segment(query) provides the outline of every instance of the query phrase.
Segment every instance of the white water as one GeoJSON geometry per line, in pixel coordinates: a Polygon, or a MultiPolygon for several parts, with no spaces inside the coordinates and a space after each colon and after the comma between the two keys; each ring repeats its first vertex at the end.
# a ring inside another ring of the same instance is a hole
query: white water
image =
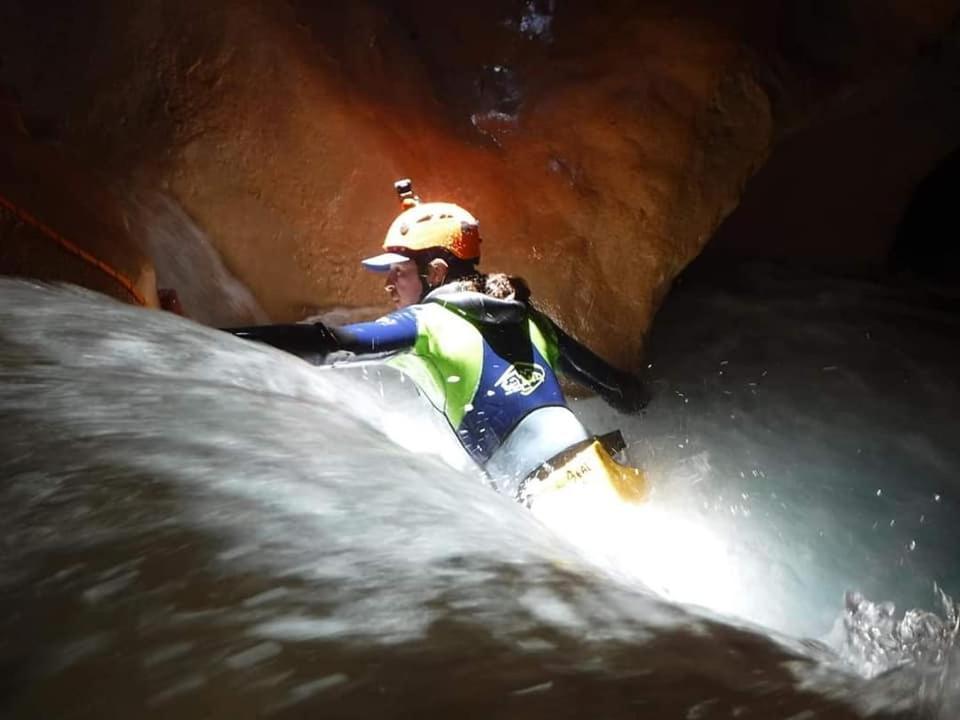
{"type": "MultiPolygon", "coordinates": [[[[684,342],[653,348],[655,401],[641,421],[620,418],[593,400],[577,406],[597,431],[623,424],[634,460],[648,468],[657,492],[639,515],[565,528],[564,538],[545,530],[523,509],[488,489],[475,473],[458,473],[441,458],[454,456],[410,387],[371,371],[354,381],[169,315],[128,308],[94,296],[3,281],[0,285],[0,446],[4,460],[2,556],[2,660],[10,672],[4,708],[17,717],[154,713],[199,716],[210,706],[226,717],[251,706],[282,715],[321,700],[328,716],[474,712],[479,716],[574,717],[582,707],[602,708],[609,717],[631,717],[646,703],[662,716],[857,717],[877,709],[955,716],[958,688],[951,624],[932,616],[891,617],[883,605],[842,600],[848,589],[882,602],[922,595],[912,607],[934,603],[933,579],[951,593],[954,497],[945,485],[932,511],[923,505],[928,483],[945,482],[947,475],[861,473],[840,462],[817,482],[797,483],[838,454],[828,438],[866,440],[879,434],[888,448],[898,426],[872,408],[870,423],[822,427],[820,394],[794,383],[797,373],[767,352],[760,363],[792,380],[769,388],[775,408],[754,399],[752,380],[727,386],[702,369],[743,365],[741,372],[758,369],[741,356],[754,332],[771,339],[783,306],[752,332],[740,317],[735,342],[718,332],[724,313],[748,310],[711,289],[690,296],[693,309],[713,308],[713,321],[682,327],[684,342]],[[873,535],[871,515],[905,517],[923,507],[926,535],[909,556],[902,536],[873,535]],[[792,634],[797,640],[722,623],[641,592],[638,578],[658,592],[792,634]],[[115,678],[108,701],[85,681],[91,671],[115,678]],[[833,648],[800,644],[799,637],[825,637],[836,619],[833,648]],[[599,553],[612,560],[620,580],[593,562],[599,553]],[[867,482],[883,482],[885,494],[857,493],[867,482]],[[747,416],[741,425],[722,419],[731,408],[747,416]],[[585,555],[569,541],[592,540],[585,555]],[[597,544],[601,528],[613,542],[597,544]]],[[[893,451],[876,464],[928,468],[926,449],[952,459],[931,430],[917,457],[893,451]]],[[[933,382],[943,395],[950,380],[933,382]]]]}
{"type": "Polygon", "coordinates": [[[660,316],[651,344],[649,373],[656,398],[644,422],[631,428],[634,457],[666,479],[657,486],[698,510],[699,524],[719,536],[740,579],[736,586],[756,588],[752,598],[733,598],[733,611],[794,634],[819,637],[829,631],[847,590],[906,608],[938,606],[934,582],[954,597],[960,596],[960,565],[956,561],[960,537],[956,522],[960,512],[960,314],[921,292],[847,280],[835,280],[773,267],[756,266],[693,278],[690,288],[680,288],[660,316]]]}

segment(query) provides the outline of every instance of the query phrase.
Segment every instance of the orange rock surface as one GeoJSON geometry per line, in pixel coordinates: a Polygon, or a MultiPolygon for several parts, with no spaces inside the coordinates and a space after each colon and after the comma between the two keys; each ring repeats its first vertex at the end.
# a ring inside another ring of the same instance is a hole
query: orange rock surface
{"type": "Polygon", "coordinates": [[[2,11],[0,37],[8,50],[0,78],[15,83],[24,97],[28,123],[46,124],[106,174],[170,192],[214,242],[230,269],[250,287],[274,321],[291,321],[333,306],[385,306],[378,278],[362,272],[357,259],[376,250],[398,206],[390,188],[394,178],[411,176],[423,198],[459,202],[481,219],[485,268],[526,276],[539,303],[571,331],[621,366],[637,366],[646,329],[674,277],[699,253],[783,134],[813,122],[824,102],[899,69],[942,40],[958,13],[958,2],[736,2],[717,5],[689,2],[491,2],[480,5],[388,0],[333,4],[214,0],[204,3],[151,0],[131,5],[102,0],[67,10],[55,33],[41,9],[23,0],[2,11]]]}
{"type": "Polygon", "coordinates": [[[116,201],[91,174],[57,149],[37,143],[28,136],[14,104],[0,97],[0,274],[74,283],[103,293],[125,302],[156,308],[159,304],[152,261],[129,231],[116,201]]]}

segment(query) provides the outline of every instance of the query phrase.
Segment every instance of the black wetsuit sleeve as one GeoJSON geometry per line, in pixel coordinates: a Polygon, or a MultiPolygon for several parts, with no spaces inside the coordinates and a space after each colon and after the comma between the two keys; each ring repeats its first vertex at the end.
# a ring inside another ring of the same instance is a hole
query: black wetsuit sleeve
{"type": "Polygon", "coordinates": [[[595,391],[611,405],[622,412],[638,412],[647,404],[649,397],[643,382],[637,377],[614,367],[563,331],[557,325],[541,314],[541,318],[548,322],[555,336],[559,353],[558,369],[570,378],[595,391]]]}
{"type": "Polygon", "coordinates": [[[224,330],[241,338],[263,343],[302,357],[322,356],[339,349],[339,343],[333,332],[321,323],[298,323],[254,326],[233,328],[225,328],[224,330]]]}
{"type": "Polygon", "coordinates": [[[416,342],[418,331],[416,312],[405,308],[371,322],[358,323],[337,327],[329,327],[321,323],[284,324],[229,328],[225,330],[239,337],[267,344],[316,363],[322,363],[324,358],[331,353],[341,351],[361,355],[389,353],[413,347],[416,342]]]}

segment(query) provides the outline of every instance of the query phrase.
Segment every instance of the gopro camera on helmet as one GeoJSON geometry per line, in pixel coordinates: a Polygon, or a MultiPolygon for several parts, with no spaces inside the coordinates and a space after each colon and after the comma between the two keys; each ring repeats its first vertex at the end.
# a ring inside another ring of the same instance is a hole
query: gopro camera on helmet
{"type": "Polygon", "coordinates": [[[398,195],[404,209],[412,208],[420,203],[420,198],[414,192],[411,179],[407,178],[403,178],[394,182],[394,187],[398,195]]]}
{"type": "Polygon", "coordinates": [[[396,181],[394,187],[400,199],[411,198],[413,197],[413,193],[412,180],[408,178],[404,178],[396,181]]]}

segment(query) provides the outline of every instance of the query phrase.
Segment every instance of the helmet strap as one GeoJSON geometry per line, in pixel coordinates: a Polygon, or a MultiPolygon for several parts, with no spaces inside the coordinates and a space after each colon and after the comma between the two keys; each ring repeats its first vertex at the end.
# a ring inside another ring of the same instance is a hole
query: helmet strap
{"type": "Polygon", "coordinates": [[[429,282],[429,265],[433,258],[429,253],[420,252],[415,254],[412,258],[417,266],[417,274],[420,280],[421,286],[421,292],[419,300],[421,303],[429,292],[434,289],[429,282]]]}

